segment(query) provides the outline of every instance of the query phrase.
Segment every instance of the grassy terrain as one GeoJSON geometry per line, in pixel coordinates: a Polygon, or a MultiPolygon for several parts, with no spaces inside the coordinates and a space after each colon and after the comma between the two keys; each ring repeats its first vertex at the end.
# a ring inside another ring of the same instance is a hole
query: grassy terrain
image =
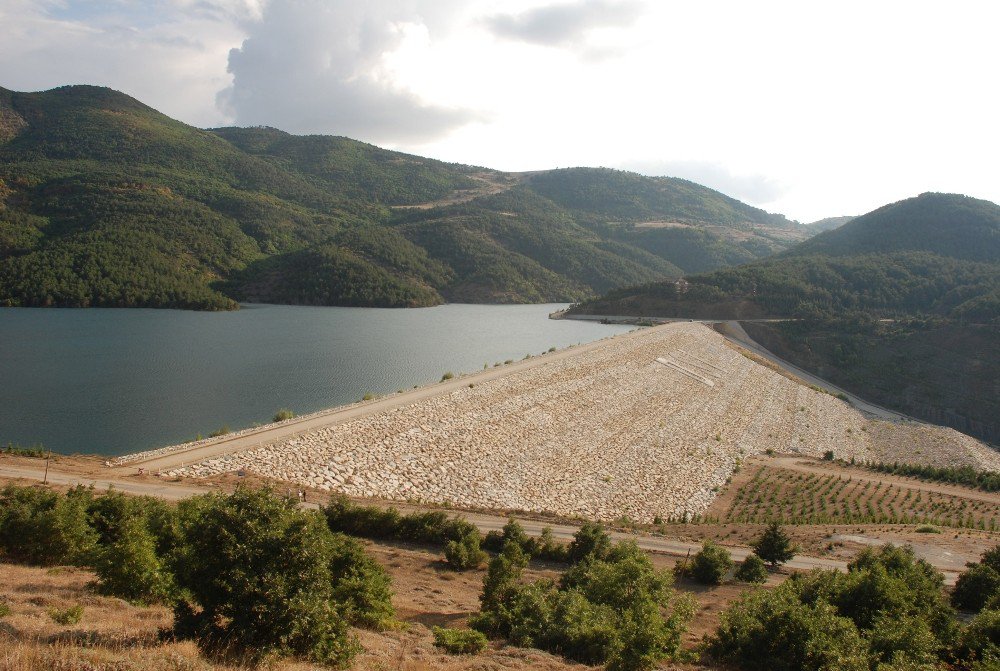
{"type": "Polygon", "coordinates": [[[204,131],[180,123],[123,94],[100,87],[74,86],[38,93],[17,93],[0,89],[0,305],[154,307],[233,309],[238,301],[331,305],[414,307],[453,301],[509,303],[576,300],[617,287],[758,258],[784,249],[811,234],[789,222],[692,183],[606,170],[575,169],[519,176],[389,151],[347,138],[291,135],[272,128],[226,128],[204,131]],[[687,222],[681,235],[636,227],[649,219],[687,222]]]}

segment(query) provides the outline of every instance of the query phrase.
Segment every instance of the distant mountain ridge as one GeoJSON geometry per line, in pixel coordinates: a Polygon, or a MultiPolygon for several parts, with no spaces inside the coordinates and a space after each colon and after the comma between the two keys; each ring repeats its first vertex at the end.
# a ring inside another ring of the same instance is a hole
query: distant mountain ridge
{"type": "Polygon", "coordinates": [[[573,309],[578,313],[743,320],[770,317],[793,318],[786,323],[744,323],[744,327],[759,342],[789,361],[873,400],[914,415],[951,426],[993,442],[1000,442],[1000,271],[1000,205],[957,194],[926,193],[878,209],[771,257],[750,264],[687,277],[684,282],[667,281],[614,290],[573,309]]]}
{"type": "Polygon", "coordinates": [[[342,137],[292,135],[273,128],[197,129],[172,119],[126,95],[98,86],[69,86],[35,94],[0,90],[0,305],[131,306],[232,309],[238,301],[370,306],[423,306],[447,301],[488,302],[573,301],[620,286],[727,266],[780,252],[811,234],[793,223],[690,182],[601,169],[574,169],[513,174],[393,152],[342,137]]]}

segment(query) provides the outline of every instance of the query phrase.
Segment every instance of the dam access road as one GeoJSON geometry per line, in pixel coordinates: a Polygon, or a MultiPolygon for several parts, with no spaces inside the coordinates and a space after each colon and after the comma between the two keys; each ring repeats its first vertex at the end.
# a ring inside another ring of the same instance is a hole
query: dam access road
{"type": "Polygon", "coordinates": [[[1000,455],[970,437],[948,429],[911,421],[882,419],[774,369],[701,323],[684,322],[643,329],[407,392],[213,440],[134,455],[119,460],[122,474],[138,468],[172,477],[197,478],[242,472],[287,483],[364,498],[426,503],[478,510],[507,510],[609,521],[625,518],[640,522],[688,517],[705,511],[742,461],[767,450],[818,457],[828,451],[843,459],[890,462],[904,460],[936,465],[964,465],[1000,471],[1000,455]]]}

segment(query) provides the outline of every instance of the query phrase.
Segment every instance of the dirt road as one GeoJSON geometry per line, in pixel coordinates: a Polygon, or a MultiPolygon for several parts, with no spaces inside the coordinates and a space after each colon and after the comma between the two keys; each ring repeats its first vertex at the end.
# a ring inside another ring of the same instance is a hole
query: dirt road
{"type": "MultiPolygon", "coordinates": [[[[146,495],[174,501],[191,496],[220,490],[212,486],[192,486],[188,484],[164,481],[155,482],[111,476],[98,478],[49,469],[47,477],[49,483],[60,485],[92,485],[98,490],[114,489],[136,495],[146,495]]],[[[675,556],[684,556],[695,553],[701,548],[701,544],[649,535],[612,532],[611,537],[616,540],[634,540],[640,548],[649,552],[675,556]]],[[[518,519],[529,535],[539,535],[544,527],[550,527],[555,538],[568,541],[578,531],[578,526],[518,519]]],[[[846,561],[799,555],[785,565],[791,569],[809,570],[814,568],[846,570],[846,561]]],[[[0,478],[23,479],[41,481],[44,476],[44,467],[5,464],[0,461],[0,478]]],[[[508,517],[467,512],[456,512],[477,526],[483,533],[502,528],[508,521],[508,517]]],[[[923,556],[945,574],[947,584],[953,584],[957,577],[954,562],[944,560],[935,549],[916,548],[918,555],[923,556]]],[[[742,561],[751,551],[746,547],[726,546],[735,560],[742,561]]],[[[319,506],[315,503],[308,503],[304,506],[315,509],[319,506]]],[[[412,506],[402,506],[406,508],[417,508],[412,506]]]]}
{"type": "Polygon", "coordinates": [[[916,491],[936,493],[966,499],[982,501],[1000,506],[1000,493],[987,492],[943,483],[929,482],[916,479],[867,471],[857,467],[853,468],[825,462],[820,466],[801,456],[779,456],[762,463],[772,467],[778,467],[788,470],[825,476],[840,474],[853,480],[868,481],[874,483],[891,484],[916,491]]]}
{"type": "MultiPolygon", "coordinates": [[[[835,395],[842,394],[848,398],[853,406],[875,417],[892,421],[920,421],[903,414],[882,407],[871,403],[837,386],[802,369],[779,357],[760,345],[749,336],[738,321],[725,321],[723,322],[705,322],[721,324],[720,333],[729,340],[770,361],[809,384],[835,395]]],[[[756,320],[760,321],[781,321],[779,320],[756,320]]]]}

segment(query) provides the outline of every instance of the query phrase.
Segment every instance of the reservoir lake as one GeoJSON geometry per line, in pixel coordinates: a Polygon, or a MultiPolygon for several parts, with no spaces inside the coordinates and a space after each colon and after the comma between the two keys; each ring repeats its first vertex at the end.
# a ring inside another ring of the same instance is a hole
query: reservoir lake
{"type": "Polygon", "coordinates": [[[497,363],[614,335],[633,327],[567,320],[549,320],[548,315],[566,305],[481,305],[453,304],[430,308],[394,309],[247,305],[238,311],[222,313],[142,309],[54,309],[0,308],[0,444],[43,445],[55,452],[117,455],[184,442],[227,426],[231,431],[270,421],[281,407],[303,414],[359,400],[366,393],[382,395],[440,380],[444,372],[469,373],[497,363]]]}

